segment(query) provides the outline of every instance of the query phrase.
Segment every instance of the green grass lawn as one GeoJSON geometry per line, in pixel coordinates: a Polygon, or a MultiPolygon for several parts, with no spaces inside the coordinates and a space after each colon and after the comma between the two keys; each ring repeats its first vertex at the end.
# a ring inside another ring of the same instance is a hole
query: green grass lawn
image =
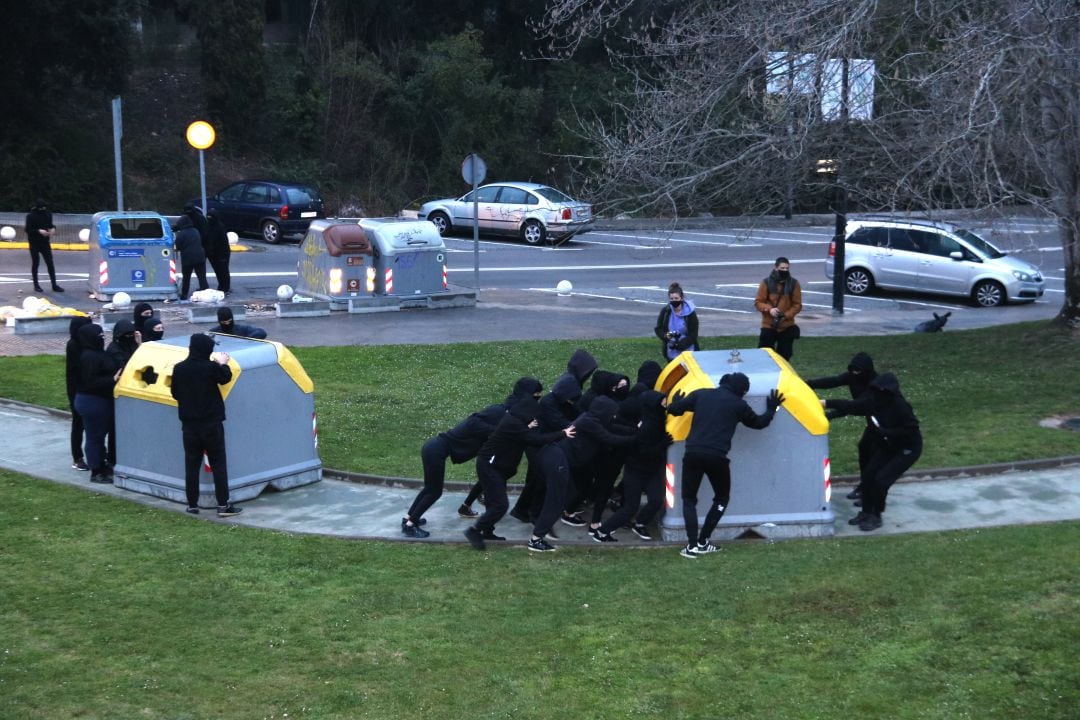
{"type": "Polygon", "coordinates": [[[480,553],[454,546],[353,541],[278,533],[209,522],[0,471],[0,719],[387,718],[771,718],[1075,718],[1080,702],[1080,579],[1080,523],[902,536],[725,545],[720,554],[686,561],[670,547],[645,550],[564,547],[552,556],[533,556],[517,546],[480,553]]]}
{"type": "MultiPolygon", "coordinates": [[[[858,350],[871,353],[880,371],[894,371],[921,421],[925,439],[924,455],[914,470],[1080,454],[1080,434],[1040,427],[1039,419],[1060,414],[1080,415],[1080,340],[1038,322],[968,331],[871,337],[806,337],[798,342],[793,364],[803,377],[840,373],[858,350]]],[[[502,400],[518,377],[529,374],[550,385],[575,347],[584,347],[597,357],[601,367],[634,376],[642,360],[659,358],[655,339],[593,341],[497,342],[479,344],[297,348],[295,353],[315,383],[322,460],[327,467],[394,476],[420,477],[419,449],[423,441],[488,403],[502,400]]],[[[0,396],[66,409],[61,356],[0,357],[0,396]]],[[[836,475],[856,472],[855,444],[862,427],[858,418],[836,421],[831,430],[831,454],[836,475]]],[[[753,338],[706,338],[705,349],[753,347],[753,338]]],[[[473,480],[472,464],[449,467],[449,479],[473,480]]],[[[823,391],[824,396],[845,397],[846,390],[823,391]]]]}

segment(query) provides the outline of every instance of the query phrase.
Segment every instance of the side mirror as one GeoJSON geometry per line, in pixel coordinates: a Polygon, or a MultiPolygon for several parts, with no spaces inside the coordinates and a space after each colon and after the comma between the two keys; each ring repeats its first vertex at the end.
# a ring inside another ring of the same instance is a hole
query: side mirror
{"type": "Polygon", "coordinates": [[[960,261],[964,260],[964,253],[960,251],[954,251],[949,254],[950,258],[955,261],[960,261]]]}

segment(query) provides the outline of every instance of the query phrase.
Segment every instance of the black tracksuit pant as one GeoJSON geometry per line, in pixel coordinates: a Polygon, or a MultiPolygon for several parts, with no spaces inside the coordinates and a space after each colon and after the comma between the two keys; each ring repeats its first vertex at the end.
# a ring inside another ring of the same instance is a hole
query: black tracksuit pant
{"type": "Polygon", "coordinates": [[[555,523],[566,506],[566,497],[571,481],[570,467],[564,452],[556,443],[542,447],[539,454],[539,464],[545,483],[543,505],[534,525],[533,534],[541,538],[550,533],[555,523]]]}
{"type": "Polygon", "coordinates": [[[883,445],[873,455],[861,475],[862,499],[862,508],[864,512],[879,515],[884,511],[888,492],[891,487],[920,457],[923,449],[922,437],[918,437],[904,447],[899,448],[883,445]]]}
{"type": "Polygon", "coordinates": [[[75,410],[74,401],[74,396],[69,396],[69,406],[71,410],[71,424],[70,445],[73,463],[84,459],[83,443],[84,427],[82,416],[75,410]]]}
{"type": "Polygon", "coordinates": [[[535,519],[539,517],[544,502],[545,492],[545,482],[539,457],[541,448],[530,446],[525,449],[525,454],[528,464],[524,485],[513,508],[513,515],[535,519]]]}
{"type": "Polygon", "coordinates": [[[625,448],[605,448],[604,452],[594,462],[595,479],[593,485],[593,494],[592,523],[600,523],[619,475],[623,469],[626,453],[625,448]]]}
{"type": "Polygon", "coordinates": [[[206,276],[205,262],[190,265],[182,264],[182,281],[180,295],[180,299],[186,300],[189,294],[191,274],[194,272],[199,282],[199,290],[205,290],[209,288],[206,276]]]}
{"type": "Polygon", "coordinates": [[[682,482],[682,498],[684,519],[688,543],[706,543],[722,517],[730,499],[731,479],[729,461],[726,456],[686,453],[683,459],[682,482]],[[713,491],[713,499],[699,532],[698,525],[697,496],[703,476],[707,476],[713,491]]]}
{"type": "Polygon", "coordinates": [[[417,495],[408,511],[408,518],[415,523],[419,521],[427,510],[440,498],[443,493],[445,480],[445,464],[450,455],[450,447],[446,440],[440,436],[435,436],[424,443],[421,449],[421,456],[424,486],[417,495]]]}
{"type": "Polygon", "coordinates": [[[229,494],[224,426],[220,421],[210,423],[184,424],[182,429],[184,454],[186,499],[189,507],[198,507],[200,472],[204,451],[212,470],[217,504],[222,507],[229,505],[229,494]]]}
{"type": "Polygon", "coordinates": [[[44,259],[46,267],[53,288],[57,286],[55,269],[50,242],[46,241],[37,241],[32,239],[28,242],[31,259],[31,272],[35,289],[40,287],[38,276],[38,272],[40,263],[40,259],[44,259]]]}
{"type": "Polygon", "coordinates": [[[627,464],[623,472],[623,502],[619,508],[600,525],[600,531],[606,534],[625,526],[637,515],[636,523],[646,525],[652,520],[662,507],[664,494],[664,467],[645,469],[627,464]],[[641,494],[646,493],[646,506],[639,511],[641,504],[641,494]]]}
{"type": "Polygon", "coordinates": [[[217,279],[217,289],[223,292],[231,292],[231,279],[229,267],[230,262],[229,258],[207,258],[217,279]]]}
{"type": "Polygon", "coordinates": [[[496,524],[507,512],[509,505],[506,491],[507,479],[491,465],[480,458],[476,467],[477,475],[485,497],[485,512],[476,520],[475,527],[483,533],[488,533],[492,532],[496,524]]]}

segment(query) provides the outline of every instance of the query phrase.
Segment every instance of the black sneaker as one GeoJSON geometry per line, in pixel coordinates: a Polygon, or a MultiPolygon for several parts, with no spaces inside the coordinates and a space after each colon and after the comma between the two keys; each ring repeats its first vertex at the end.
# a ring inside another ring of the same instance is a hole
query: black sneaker
{"type": "Polygon", "coordinates": [[[862,522],[866,515],[866,513],[860,510],[856,515],[848,520],[848,524],[854,526],[858,525],[862,522]]]}
{"type": "Polygon", "coordinates": [[[507,538],[500,536],[496,535],[493,530],[486,530],[482,532],[482,536],[484,540],[499,541],[505,541],[507,538]]]}
{"type": "Polygon", "coordinates": [[[858,526],[860,531],[869,532],[881,528],[883,524],[881,516],[875,513],[866,513],[864,518],[860,522],[858,526]]]}
{"type": "Polygon", "coordinates": [[[402,534],[408,537],[420,539],[429,537],[430,533],[417,525],[402,524],[401,529],[402,534]]]}
{"type": "Polygon", "coordinates": [[[561,522],[573,527],[583,527],[588,523],[581,517],[579,513],[570,514],[564,513],[561,517],[561,522]]]}
{"type": "Polygon", "coordinates": [[[696,546],[692,545],[688,545],[681,549],[679,554],[683,557],[689,559],[697,559],[696,546]]]}
{"type": "Polygon", "coordinates": [[[200,509],[196,506],[188,506],[185,511],[190,514],[196,514],[196,515],[200,513],[200,509]]]}
{"type": "Polygon", "coordinates": [[[90,470],[89,466],[85,463],[84,459],[78,459],[72,463],[72,468],[81,471],[88,471],[90,470]]]}
{"type": "Polygon", "coordinates": [[[594,541],[602,543],[608,543],[617,542],[617,539],[613,537],[610,533],[604,533],[598,529],[590,530],[590,535],[594,541]]]}
{"type": "Polygon", "coordinates": [[[64,290],[61,286],[54,284],[52,287],[53,291],[58,292],[63,294],[64,290]]]}
{"type": "Polygon", "coordinates": [[[557,548],[549,543],[543,538],[531,538],[528,543],[527,549],[534,552],[552,552],[557,550],[557,548]]]}
{"type": "Polygon", "coordinates": [[[458,516],[465,519],[473,519],[479,516],[479,513],[466,504],[461,504],[457,511],[458,516]]]}
{"type": "Polygon", "coordinates": [[[475,526],[471,526],[464,531],[464,535],[475,550],[485,550],[485,542],[482,534],[475,526]]]}
{"type": "Polygon", "coordinates": [[[242,508],[239,508],[230,503],[230,504],[223,506],[218,506],[217,513],[218,517],[230,517],[238,515],[242,512],[242,508]]]}
{"type": "MultiPolygon", "coordinates": [[[[427,518],[421,518],[413,524],[421,526],[427,524],[427,518]]],[[[401,523],[402,526],[406,525],[408,521],[408,518],[402,518],[401,523]]]]}
{"type": "Polygon", "coordinates": [[[852,500],[861,499],[861,491],[859,487],[857,487],[845,495],[846,499],[852,500]]]}
{"type": "Polygon", "coordinates": [[[634,523],[631,527],[632,531],[642,540],[653,540],[652,536],[649,534],[646,526],[640,524],[634,523]]]}
{"type": "Polygon", "coordinates": [[[695,555],[703,555],[718,552],[718,548],[709,542],[699,543],[694,549],[695,555]]]}
{"type": "Polygon", "coordinates": [[[113,480],[111,476],[103,472],[91,474],[90,482],[98,484],[112,484],[113,480]]]}

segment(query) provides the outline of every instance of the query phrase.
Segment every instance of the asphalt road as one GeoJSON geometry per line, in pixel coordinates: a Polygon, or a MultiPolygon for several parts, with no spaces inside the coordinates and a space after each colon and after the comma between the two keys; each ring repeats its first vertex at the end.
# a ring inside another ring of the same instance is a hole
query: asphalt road
{"type": "MultiPolygon", "coordinates": [[[[755,319],[752,301],[759,280],[767,274],[777,256],[787,256],[804,289],[804,319],[831,315],[831,281],[824,276],[824,263],[832,233],[832,225],[797,219],[791,222],[775,221],[741,225],[730,219],[674,225],[656,221],[622,229],[614,222],[555,247],[530,247],[516,240],[485,238],[479,242],[480,284],[482,297],[516,298],[518,302],[548,302],[560,280],[571,281],[575,297],[596,300],[590,307],[641,312],[643,304],[657,308],[666,300],[666,288],[671,281],[679,281],[703,318],[703,334],[723,334],[727,321],[740,326],[755,319]]],[[[931,312],[953,311],[952,326],[979,326],[1053,317],[1063,301],[1063,258],[1058,229],[1046,219],[1014,218],[989,222],[971,222],[998,246],[1040,267],[1047,279],[1047,295],[1039,302],[991,309],[975,308],[963,298],[894,293],[845,298],[845,315],[867,321],[877,313],[910,311],[912,318],[928,319],[931,312]]],[[[295,242],[272,247],[252,238],[242,240],[251,251],[233,254],[233,302],[272,302],[279,284],[294,284],[298,249],[295,242]]],[[[0,251],[0,304],[19,304],[21,297],[32,292],[27,251],[0,251]]],[[[87,253],[58,250],[55,254],[60,283],[70,290],[63,300],[78,307],[86,303],[87,253]]],[[[474,285],[474,244],[470,237],[449,237],[447,242],[450,283],[467,288],[474,285]]]]}

